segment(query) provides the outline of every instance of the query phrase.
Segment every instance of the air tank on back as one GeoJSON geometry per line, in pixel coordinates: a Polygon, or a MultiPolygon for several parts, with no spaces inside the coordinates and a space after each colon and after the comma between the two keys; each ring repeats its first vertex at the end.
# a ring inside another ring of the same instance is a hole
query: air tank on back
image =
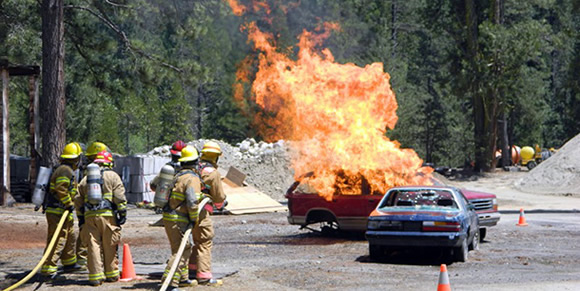
{"type": "Polygon", "coordinates": [[[35,186],[32,197],[32,201],[35,206],[35,210],[37,210],[42,206],[47,190],[49,186],[49,181],[51,176],[52,168],[40,167],[39,170],[35,186]]]}
{"type": "Polygon", "coordinates": [[[87,166],[87,182],[88,190],[87,199],[90,204],[94,205],[98,205],[102,200],[102,193],[101,184],[102,182],[101,171],[98,165],[94,163],[92,163],[87,166]]]}
{"type": "Polygon", "coordinates": [[[173,167],[169,165],[164,165],[161,170],[159,176],[159,182],[155,192],[154,201],[155,206],[164,207],[167,203],[169,198],[169,194],[171,190],[175,171],[173,167]]]}

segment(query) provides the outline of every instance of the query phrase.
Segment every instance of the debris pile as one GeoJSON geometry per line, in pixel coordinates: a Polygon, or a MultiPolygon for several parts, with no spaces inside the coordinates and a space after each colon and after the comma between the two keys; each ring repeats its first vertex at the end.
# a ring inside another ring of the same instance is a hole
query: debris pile
{"type": "Polygon", "coordinates": [[[519,190],[525,192],[541,194],[552,194],[561,195],[580,196],[580,135],[577,135],[565,144],[557,153],[534,168],[529,173],[519,180],[515,182],[515,187],[519,190]]]}
{"type": "MultiPolygon", "coordinates": [[[[290,149],[288,145],[288,141],[280,140],[273,143],[268,143],[263,141],[257,142],[254,138],[250,138],[238,143],[234,146],[222,141],[217,141],[221,148],[223,153],[218,162],[218,166],[227,171],[231,165],[247,175],[245,182],[254,186],[275,200],[280,201],[285,201],[284,196],[285,192],[294,181],[293,178],[294,173],[290,166],[290,149]]],[[[171,156],[169,150],[172,145],[163,145],[155,148],[146,154],[167,157],[171,156]]],[[[195,146],[198,150],[202,149],[204,143],[209,140],[201,139],[188,142],[187,144],[195,146]]]]}

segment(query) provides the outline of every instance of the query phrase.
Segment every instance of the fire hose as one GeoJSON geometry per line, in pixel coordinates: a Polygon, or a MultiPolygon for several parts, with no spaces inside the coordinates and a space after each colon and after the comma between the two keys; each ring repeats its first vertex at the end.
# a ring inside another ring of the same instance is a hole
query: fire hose
{"type": "Polygon", "coordinates": [[[54,247],[57,240],[64,224],[69,215],[70,211],[69,210],[65,210],[58,224],[56,229],[46,250],[43,257],[33,270],[25,277],[19,281],[15,284],[3,290],[5,291],[9,291],[15,289],[26,282],[35,275],[38,270],[46,260],[54,247]]]}
{"type": "MultiPolygon", "coordinates": [[[[174,260],[169,272],[166,277],[159,291],[165,291],[169,285],[175,272],[176,271],[182,255],[185,249],[185,246],[194,227],[198,226],[200,220],[198,219],[193,227],[187,229],[184,234],[180,245],[178,251],[175,256],[174,260]]],[[[200,213],[204,210],[205,205],[210,201],[210,197],[206,197],[199,203],[198,208],[198,218],[200,213]]]]}

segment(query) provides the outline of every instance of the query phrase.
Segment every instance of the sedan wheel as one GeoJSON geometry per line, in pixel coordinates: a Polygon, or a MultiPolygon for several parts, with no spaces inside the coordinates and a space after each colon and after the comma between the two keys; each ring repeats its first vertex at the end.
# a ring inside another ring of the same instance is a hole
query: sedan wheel
{"type": "Polygon", "coordinates": [[[467,239],[465,239],[460,247],[457,247],[453,249],[454,256],[455,260],[459,262],[463,262],[467,261],[468,255],[468,250],[467,239]]]}
{"type": "Polygon", "coordinates": [[[381,245],[377,245],[369,244],[369,252],[370,258],[374,261],[380,261],[382,258],[384,254],[384,250],[382,246],[381,245]]]}
{"type": "Polygon", "coordinates": [[[477,250],[479,249],[480,235],[480,231],[478,230],[479,231],[475,231],[474,236],[473,236],[471,244],[469,246],[469,250],[477,250]]]}

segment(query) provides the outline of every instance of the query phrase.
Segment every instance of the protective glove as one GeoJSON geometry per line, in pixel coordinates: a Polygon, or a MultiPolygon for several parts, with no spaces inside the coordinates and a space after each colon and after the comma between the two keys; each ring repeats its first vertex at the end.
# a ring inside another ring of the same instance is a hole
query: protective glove
{"type": "Polygon", "coordinates": [[[209,203],[205,205],[204,208],[207,212],[212,213],[213,213],[213,205],[212,205],[209,203]]]}
{"type": "Polygon", "coordinates": [[[72,204],[68,206],[64,209],[67,210],[71,213],[74,211],[74,204],[73,206],[72,204]]]}
{"type": "Polygon", "coordinates": [[[79,228],[82,227],[82,226],[85,222],[84,216],[78,216],[78,224],[79,228]]]}
{"type": "Polygon", "coordinates": [[[118,217],[117,218],[118,225],[120,226],[126,223],[126,214],[127,214],[126,210],[119,210],[117,214],[118,217]]]}

